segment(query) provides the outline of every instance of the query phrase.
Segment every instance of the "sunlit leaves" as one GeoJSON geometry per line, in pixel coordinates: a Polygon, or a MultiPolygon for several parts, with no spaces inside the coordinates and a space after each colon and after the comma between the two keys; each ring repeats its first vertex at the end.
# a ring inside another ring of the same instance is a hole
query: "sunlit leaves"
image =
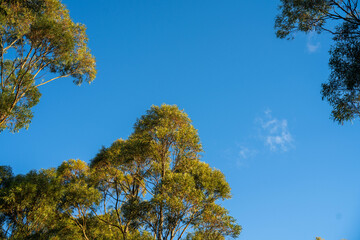
{"type": "Polygon", "coordinates": [[[64,162],[56,169],[33,171],[26,175],[13,176],[10,167],[0,167],[0,221],[1,227],[0,236],[5,239],[88,239],[166,240],[181,239],[216,239],[235,238],[240,234],[241,228],[225,209],[219,205],[220,201],[230,198],[230,187],[221,171],[212,168],[201,160],[202,149],[197,131],[192,125],[189,117],[175,106],[163,105],[160,107],[154,106],[135,123],[134,132],[127,140],[117,140],[108,148],[103,147],[91,162],[90,166],[83,161],[70,159],[64,162]]]}
{"type": "Polygon", "coordinates": [[[0,2],[0,101],[0,132],[5,129],[16,132],[22,128],[27,128],[33,116],[31,108],[39,102],[40,96],[38,87],[59,78],[72,77],[75,84],[80,84],[85,81],[89,83],[94,80],[96,74],[95,65],[95,60],[87,46],[86,26],[72,21],[66,8],[59,0],[43,0],[29,1],[5,0],[0,2]]]}

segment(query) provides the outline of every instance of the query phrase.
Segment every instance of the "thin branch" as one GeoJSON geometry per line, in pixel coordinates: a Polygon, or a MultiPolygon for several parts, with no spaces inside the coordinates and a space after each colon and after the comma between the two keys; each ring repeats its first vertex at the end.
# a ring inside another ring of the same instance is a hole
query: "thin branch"
{"type": "Polygon", "coordinates": [[[10,48],[19,40],[21,39],[18,38],[16,39],[6,47],[4,48],[4,52],[5,52],[10,48]]]}
{"type": "Polygon", "coordinates": [[[38,87],[46,84],[60,78],[64,78],[68,77],[72,75],[72,73],[69,74],[56,77],[53,78],[49,80],[44,82],[37,85],[34,86],[37,87],[38,87]]]}

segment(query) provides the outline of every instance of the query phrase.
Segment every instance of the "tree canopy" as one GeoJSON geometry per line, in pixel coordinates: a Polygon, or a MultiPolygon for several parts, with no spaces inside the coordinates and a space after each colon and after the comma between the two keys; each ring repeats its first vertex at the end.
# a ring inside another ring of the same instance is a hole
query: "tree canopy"
{"type": "Polygon", "coordinates": [[[6,129],[15,132],[22,128],[27,128],[33,116],[31,108],[39,102],[40,94],[39,87],[60,78],[72,77],[75,84],[80,84],[85,81],[89,83],[94,80],[96,74],[95,65],[95,60],[87,46],[87,38],[84,25],[72,21],[66,8],[59,0],[34,0],[30,1],[14,0],[3,0],[0,4],[0,131],[6,129]]]}
{"type": "Polygon", "coordinates": [[[57,168],[32,171],[25,175],[13,175],[10,167],[0,167],[0,236],[4,239],[85,239],[162,240],[197,239],[220,240],[239,237],[241,227],[225,208],[221,206],[221,201],[230,198],[230,187],[221,171],[213,168],[201,160],[202,156],[202,148],[197,131],[193,126],[189,117],[175,106],[163,105],[151,107],[147,114],[138,119],[134,126],[134,131],[127,140],[118,139],[108,148],[103,147],[89,164],[79,160],[69,160],[64,162],[57,168]]]}
{"type": "Polygon", "coordinates": [[[311,32],[315,32],[319,33],[324,32],[330,33],[333,37],[334,43],[330,50],[330,55],[329,64],[331,72],[327,83],[322,84],[322,98],[327,100],[333,108],[332,113],[332,118],[336,121],[340,123],[360,117],[360,79],[359,54],[360,44],[359,40],[360,34],[359,28],[360,24],[360,17],[359,13],[358,0],[282,0],[279,9],[279,13],[275,20],[276,37],[290,39],[294,38],[294,33],[299,31],[307,33],[311,32]]]}

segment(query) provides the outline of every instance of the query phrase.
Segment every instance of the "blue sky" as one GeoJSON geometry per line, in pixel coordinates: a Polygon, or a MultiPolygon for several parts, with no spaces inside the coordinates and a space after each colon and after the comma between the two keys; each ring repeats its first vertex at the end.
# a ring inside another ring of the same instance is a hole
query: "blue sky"
{"type": "Polygon", "coordinates": [[[5,132],[0,135],[1,165],[11,165],[15,173],[25,173],[32,169],[55,167],[65,160],[75,157],[89,162],[103,145],[108,146],[118,138],[127,138],[132,131],[133,123],[152,105],[175,104],[188,113],[199,132],[205,151],[203,160],[224,172],[232,188],[233,198],[223,203],[243,227],[240,239],[245,240],[274,239],[279,240],[311,240],[320,235],[327,240],[360,239],[360,171],[359,120],[340,126],[329,119],[330,107],[320,97],[321,83],[326,81],[329,73],[328,64],[328,50],[331,43],[329,35],[297,35],[295,41],[276,40],[273,24],[277,9],[278,1],[199,0],[165,1],[156,0],[132,1],[107,0],[106,4],[93,0],[63,1],[67,6],[74,21],[83,23],[88,27],[89,45],[97,60],[98,77],[91,85],[75,86],[70,79],[64,79],[41,87],[42,97],[40,102],[34,109],[35,116],[29,130],[23,130],[16,134],[5,132]]]}

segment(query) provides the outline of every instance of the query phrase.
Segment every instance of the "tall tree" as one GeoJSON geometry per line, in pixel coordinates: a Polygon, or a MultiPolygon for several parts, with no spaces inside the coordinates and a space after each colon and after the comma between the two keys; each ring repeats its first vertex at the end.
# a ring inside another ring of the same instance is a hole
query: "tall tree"
{"type": "MultiPolygon", "coordinates": [[[[217,209],[222,209],[217,203],[217,201],[230,198],[230,188],[223,175],[219,170],[213,169],[207,164],[201,161],[202,146],[197,131],[193,126],[189,117],[175,106],[164,105],[160,107],[154,106],[135,123],[134,133],[130,138],[142,140],[148,144],[150,151],[146,153],[146,158],[151,164],[150,168],[151,174],[145,177],[147,189],[152,195],[148,203],[150,209],[144,219],[147,228],[151,229],[157,240],[174,239],[181,239],[191,229],[198,229],[202,230],[204,225],[210,225],[214,227],[206,229],[212,234],[216,234],[218,239],[222,239],[227,236],[236,237],[240,234],[241,227],[230,217],[224,217],[215,224],[216,218],[208,218],[206,214],[211,212],[217,215],[217,209]]],[[[227,215],[226,209],[222,214],[227,215]]]]}
{"type": "Polygon", "coordinates": [[[360,24],[360,20],[358,0],[282,0],[279,9],[280,12],[276,18],[275,23],[276,33],[277,37],[282,38],[292,39],[297,31],[308,33],[314,31],[318,33],[327,32],[331,34],[335,43],[330,51],[330,57],[329,64],[331,72],[328,83],[322,84],[322,98],[327,100],[333,108],[332,113],[332,118],[336,121],[340,123],[360,117],[360,59],[359,61],[360,44],[359,40],[360,34],[359,28],[360,24]]]}
{"type": "Polygon", "coordinates": [[[126,140],[117,140],[108,148],[103,148],[91,162],[90,166],[81,160],[69,160],[62,163],[58,168],[31,172],[25,175],[13,176],[11,168],[0,166],[0,239],[46,239],[53,240],[82,239],[86,240],[101,239],[146,240],[178,240],[182,239],[195,240],[205,239],[212,240],[221,240],[229,238],[235,238],[240,234],[241,228],[225,208],[220,205],[222,200],[230,198],[230,187],[221,171],[212,168],[201,160],[202,148],[199,137],[188,116],[175,106],[164,105],[160,107],[154,106],[136,122],[133,134],[126,140]]]}
{"type": "Polygon", "coordinates": [[[123,226],[123,233],[126,226],[133,226],[139,230],[148,229],[156,240],[191,239],[225,239],[226,236],[235,238],[240,234],[241,228],[232,217],[228,216],[228,211],[219,205],[219,201],[230,198],[230,188],[223,175],[219,170],[213,169],[207,164],[201,161],[202,148],[198,134],[187,114],[180,110],[175,106],[163,105],[160,107],[154,106],[136,122],[133,133],[128,140],[120,140],[116,142],[108,149],[103,149],[93,161],[92,165],[97,167],[97,173],[103,168],[107,174],[104,195],[106,194],[115,200],[115,213],[119,212],[116,225],[123,226]],[[116,170],[120,170],[120,174],[109,174],[116,170]]]}
{"type": "Polygon", "coordinates": [[[39,102],[40,96],[39,87],[60,78],[72,77],[75,84],[80,85],[83,81],[90,82],[94,80],[96,74],[95,65],[95,60],[87,46],[87,38],[84,25],[72,21],[66,8],[59,0],[33,0],[29,1],[17,0],[2,0],[0,4],[0,131],[6,129],[15,132],[22,128],[27,128],[33,116],[31,108],[39,102]]]}

